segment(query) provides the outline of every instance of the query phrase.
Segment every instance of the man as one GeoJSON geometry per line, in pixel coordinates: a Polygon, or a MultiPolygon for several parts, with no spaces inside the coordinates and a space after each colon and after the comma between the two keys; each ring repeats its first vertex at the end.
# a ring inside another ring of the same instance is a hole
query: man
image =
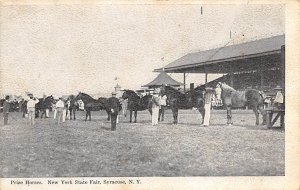
{"type": "Polygon", "coordinates": [[[222,90],[219,83],[216,85],[215,93],[216,95],[216,106],[222,106],[222,101],[221,96],[222,90]]]}
{"type": "Polygon", "coordinates": [[[159,111],[160,103],[160,99],[159,99],[157,90],[154,90],[152,98],[152,124],[153,126],[158,125],[158,119],[159,111]]]}
{"type": "Polygon", "coordinates": [[[282,88],[280,86],[276,86],[274,89],[276,93],[276,95],[274,101],[274,105],[275,107],[280,109],[281,108],[283,107],[284,99],[282,92],[282,88]]]}
{"type": "Polygon", "coordinates": [[[203,123],[204,127],[208,127],[209,125],[210,119],[211,103],[213,96],[213,89],[208,87],[206,88],[205,89],[204,99],[205,103],[204,107],[205,111],[204,117],[204,121],[203,123]]]}
{"type": "Polygon", "coordinates": [[[30,100],[27,103],[28,116],[30,125],[34,125],[35,121],[35,106],[39,101],[38,99],[33,97],[34,96],[30,96],[30,100]]]}
{"type": "Polygon", "coordinates": [[[6,95],[5,100],[3,103],[3,113],[4,121],[4,125],[7,125],[8,123],[8,116],[10,108],[9,96],[7,96],[6,95]]]}
{"type": "Polygon", "coordinates": [[[116,97],[116,92],[113,92],[112,95],[112,97],[108,99],[108,105],[109,109],[111,112],[111,130],[114,131],[116,130],[116,125],[117,121],[118,113],[120,110],[120,103],[118,99],[116,97]]]}
{"type": "Polygon", "coordinates": [[[61,117],[63,117],[64,103],[62,100],[61,96],[55,106],[56,108],[56,112],[57,116],[56,114],[57,120],[57,124],[60,125],[60,121],[61,122],[63,118],[61,117]]]}
{"type": "Polygon", "coordinates": [[[159,122],[161,118],[161,121],[164,121],[164,114],[167,104],[167,96],[165,95],[161,96],[163,95],[158,96],[160,97],[160,103],[159,114],[158,118],[159,122]]]}

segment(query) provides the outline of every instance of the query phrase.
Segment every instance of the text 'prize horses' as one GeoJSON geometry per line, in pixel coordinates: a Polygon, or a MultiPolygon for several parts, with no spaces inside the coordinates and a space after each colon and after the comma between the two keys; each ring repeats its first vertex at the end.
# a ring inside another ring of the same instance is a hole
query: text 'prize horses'
{"type": "Polygon", "coordinates": [[[197,108],[200,113],[202,117],[202,122],[203,124],[204,112],[204,91],[200,89],[195,88],[195,89],[186,93],[183,93],[176,89],[170,86],[168,86],[162,85],[160,93],[162,96],[165,95],[167,96],[167,103],[171,110],[172,110],[174,122],[172,123],[177,124],[178,122],[178,110],[181,109],[188,109],[197,108]]]}
{"type": "Polygon", "coordinates": [[[223,104],[225,107],[227,111],[227,124],[230,125],[232,124],[231,118],[232,119],[231,109],[234,108],[242,108],[246,106],[251,106],[255,114],[256,118],[256,125],[259,125],[259,110],[263,117],[263,125],[267,124],[266,123],[266,114],[263,108],[264,100],[263,93],[258,90],[254,89],[249,89],[242,91],[238,91],[234,89],[225,83],[220,82],[217,84],[219,84],[222,90],[221,92],[221,96],[223,104]]]}
{"type": "Polygon", "coordinates": [[[106,105],[108,104],[107,98],[100,98],[97,100],[93,98],[87,94],[81,92],[75,97],[74,101],[76,101],[76,102],[81,99],[82,100],[84,104],[84,108],[86,112],[86,116],[85,120],[86,122],[89,115],[89,119],[91,122],[91,111],[95,111],[106,110],[106,111],[108,115],[108,120],[110,120],[110,115],[111,111],[107,108],[110,108],[106,105]]]}
{"type": "Polygon", "coordinates": [[[136,124],[137,120],[137,111],[142,111],[148,109],[151,115],[152,113],[151,106],[152,100],[152,96],[150,95],[143,96],[142,98],[133,91],[131,90],[123,90],[124,92],[121,98],[125,100],[128,99],[127,108],[130,112],[130,122],[132,122],[132,112],[134,112],[135,119],[134,121],[136,124]]]}

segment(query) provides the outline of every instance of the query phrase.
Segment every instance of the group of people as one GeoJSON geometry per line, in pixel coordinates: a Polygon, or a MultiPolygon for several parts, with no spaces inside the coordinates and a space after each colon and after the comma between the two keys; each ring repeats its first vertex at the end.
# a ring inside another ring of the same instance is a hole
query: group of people
{"type": "MultiPolygon", "coordinates": [[[[207,87],[204,94],[204,108],[205,112],[203,120],[203,126],[209,126],[212,102],[215,101],[217,105],[222,104],[221,95],[221,88],[217,85],[216,89],[214,89],[207,87]]],[[[152,98],[152,106],[151,104],[152,112],[152,125],[154,126],[158,125],[160,114],[163,122],[164,116],[164,111],[167,106],[167,95],[161,95],[158,90],[154,90],[152,98]]],[[[111,129],[116,131],[116,125],[118,122],[118,115],[121,110],[119,105],[120,101],[116,96],[116,92],[113,92],[111,97],[108,100],[108,105],[111,112],[111,129]]],[[[58,98],[60,99],[55,103],[54,108],[54,119],[56,119],[58,126],[62,122],[64,122],[66,118],[70,114],[66,108],[65,104],[62,100],[62,98],[58,98]]],[[[35,124],[35,111],[36,104],[40,101],[36,98],[31,96],[27,103],[28,117],[30,126],[35,124]]],[[[6,96],[3,105],[3,109],[4,125],[8,125],[8,116],[10,108],[9,96],[6,96]]],[[[283,88],[277,87],[273,90],[276,90],[276,96],[274,102],[275,107],[278,103],[279,105],[283,104],[283,96],[281,92],[283,88]]],[[[126,117],[127,106],[124,107],[122,102],[123,113],[126,117]]],[[[81,100],[79,103],[79,107],[83,110],[84,104],[81,100]]],[[[46,113],[46,117],[49,117],[48,113],[46,113]]]]}

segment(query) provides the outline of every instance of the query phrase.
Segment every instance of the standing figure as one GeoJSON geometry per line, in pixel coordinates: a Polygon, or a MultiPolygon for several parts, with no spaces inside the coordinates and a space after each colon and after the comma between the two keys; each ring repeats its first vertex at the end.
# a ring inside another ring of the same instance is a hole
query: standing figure
{"type": "Polygon", "coordinates": [[[128,101],[128,99],[122,99],[121,106],[122,104],[122,113],[124,117],[127,117],[128,101]]]}
{"type": "Polygon", "coordinates": [[[30,96],[30,100],[27,103],[28,116],[30,125],[34,125],[35,121],[35,105],[39,102],[38,98],[34,98],[33,96],[30,96]]]}
{"type": "Polygon", "coordinates": [[[276,91],[276,95],[274,101],[274,107],[275,107],[279,109],[283,108],[284,100],[284,98],[282,92],[282,88],[279,86],[277,86],[273,89],[276,91]]]}
{"type": "Polygon", "coordinates": [[[153,126],[158,125],[158,120],[159,110],[160,104],[159,100],[160,101],[158,96],[158,92],[156,91],[153,92],[152,101],[152,124],[153,126]]]}
{"type": "Polygon", "coordinates": [[[112,95],[112,97],[108,99],[108,106],[111,112],[111,130],[114,131],[116,130],[116,126],[117,122],[118,113],[120,110],[120,103],[118,99],[116,97],[116,92],[113,92],[112,95]]]}
{"type": "Polygon", "coordinates": [[[208,88],[205,89],[204,99],[205,103],[204,108],[205,109],[204,120],[203,124],[205,127],[209,126],[210,118],[211,105],[213,96],[213,89],[208,87],[208,88]]]}
{"type": "Polygon", "coordinates": [[[160,98],[160,102],[159,113],[158,120],[164,121],[164,112],[166,108],[167,104],[167,96],[165,95],[161,95],[159,96],[160,98]]]}
{"type": "Polygon", "coordinates": [[[220,84],[217,84],[215,89],[216,99],[216,106],[221,106],[222,104],[221,94],[222,90],[220,86],[220,84]]]}
{"type": "Polygon", "coordinates": [[[59,126],[61,122],[63,118],[63,116],[64,104],[61,97],[60,97],[58,101],[55,106],[56,108],[56,115],[57,119],[57,123],[59,126]]]}
{"type": "Polygon", "coordinates": [[[4,125],[7,125],[8,123],[8,118],[10,107],[9,96],[7,96],[6,95],[5,100],[3,103],[3,113],[4,121],[4,125]]]}

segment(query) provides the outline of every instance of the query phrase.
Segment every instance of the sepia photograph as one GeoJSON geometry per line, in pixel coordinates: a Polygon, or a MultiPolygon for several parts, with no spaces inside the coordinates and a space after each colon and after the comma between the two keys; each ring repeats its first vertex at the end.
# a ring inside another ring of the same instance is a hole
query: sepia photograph
{"type": "Polygon", "coordinates": [[[286,28],[286,5],[282,3],[229,4],[177,3],[163,2],[147,3],[96,1],[92,3],[81,3],[42,1],[45,3],[16,3],[12,1],[3,1],[0,5],[1,16],[0,21],[0,110],[1,114],[0,133],[0,177],[13,179],[6,182],[17,189],[18,185],[48,185],[56,182],[51,178],[73,178],[68,181],[58,180],[58,184],[139,184],[141,179],[148,177],[207,177],[270,176],[284,177],[286,173],[286,88],[290,87],[286,80],[286,48],[287,33],[286,28]],[[46,181],[32,180],[47,177],[46,181]],[[130,177],[139,177],[133,182],[130,177]]]}

